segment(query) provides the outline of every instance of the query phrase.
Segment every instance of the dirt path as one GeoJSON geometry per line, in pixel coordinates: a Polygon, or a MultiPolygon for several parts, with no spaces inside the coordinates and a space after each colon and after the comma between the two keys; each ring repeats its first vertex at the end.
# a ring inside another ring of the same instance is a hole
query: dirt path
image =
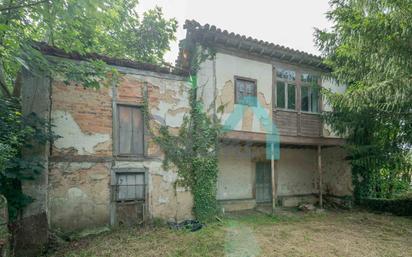
{"type": "Polygon", "coordinates": [[[237,222],[239,221],[232,220],[228,224],[226,231],[224,248],[226,257],[253,257],[258,256],[260,252],[260,248],[257,242],[253,232],[251,228],[244,224],[237,222]]]}

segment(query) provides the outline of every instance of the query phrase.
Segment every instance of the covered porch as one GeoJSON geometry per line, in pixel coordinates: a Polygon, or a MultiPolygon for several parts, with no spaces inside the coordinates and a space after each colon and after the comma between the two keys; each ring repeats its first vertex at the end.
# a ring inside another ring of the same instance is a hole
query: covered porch
{"type": "Polygon", "coordinates": [[[288,207],[293,207],[303,203],[310,203],[317,204],[322,208],[324,194],[337,195],[350,194],[347,184],[351,182],[350,171],[345,167],[344,154],[340,146],[332,144],[315,144],[311,142],[304,144],[280,143],[280,160],[268,159],[266,153],[266,146],[264,134],[260,139],[254,132],[248,138],[244,131],[242,139],[236,138],[230,131],[221,141],[219,157],[219,171],[217,185],[217,198],[224,212],[249,209],[253,209],[261,205],[269,206],[274,210],[277,206],[288,207]],[[336,178],[345,178],[343,184],[336,178]]]}

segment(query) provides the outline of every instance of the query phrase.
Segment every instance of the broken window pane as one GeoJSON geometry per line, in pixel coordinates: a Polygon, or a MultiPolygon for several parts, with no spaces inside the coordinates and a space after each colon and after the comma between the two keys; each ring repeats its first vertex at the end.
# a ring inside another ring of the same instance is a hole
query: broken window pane
{"type": "Polygon", "coordinates": [[[296,102],[296,95],[295,90],[296,92],[296,86],[294,85],[289,84],[288,86],[287,99],[287,108],[291,110],[295,110],[296,102]]]}
{"type": "Polygon", "coordinates": [[[277,107],[280,108],[285,108],[285,83],[278,80],[276,88],[277,96],[277,107]]]}
{"type": "Polygon", "coordinates": [[[301,110],[304,111],[309,111],[309,89],[308,87],[302,86],[301,89],[301,110]]]}

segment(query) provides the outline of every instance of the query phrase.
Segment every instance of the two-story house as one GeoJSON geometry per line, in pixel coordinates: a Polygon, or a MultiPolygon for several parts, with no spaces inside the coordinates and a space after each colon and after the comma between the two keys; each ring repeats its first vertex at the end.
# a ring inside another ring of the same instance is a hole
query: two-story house
{"type": "Polygon", "coordinates": [[[47,224],[53,231],[70,232],[93,227],[122,224],[134,224],[145,218],[159,217],[168,220],[180,220],[190,218],[193,204],[190,190],[173,186],[178,176],[175,170],[165,170],[162,165],[163,155],[148,134],[142,109],[144,92],[147,93],[152,123],[166,124],[171,130],[177,131],[189,109],[188,96],[188,73],[195,65],[191,59],[200,48],[214,54],[202,61],[197,72],[199,90],[198,94],[212,115],[216,115],[227,130],[220,139],[219,168],[217,197],[224,211],[251,209],[266,203],[278,206],[295,206],[301,203],[321,201],[322,197],[351,196],[351,173],[342,147],[344,140],[333,135],[322,122],[320,113],[329,108],[320,95],[320,88],[344,90],[322,77],[328,71],[317,56],[220,30],[213,26],[201,25],[194,21],[186,21],[187,36],[182,46],[176,69],[167,69],[152,65],[94,55],[84,56],[41,45],[40,50],[50,58],[70,60],[77,62],[90,58],[101,59],[118,70],[120,74],[118,83],[98,90],[62,83],[62,79],[25,71],[23,75],[22,100],[24,114],[34,112],[54,123],[53,130],[60,137],[49,145],[36,147],[34,154],[45,159],[45,170],[35,181],[23,184],[23,191],[36,200],[25,210],[21,234],[33,240],[25,243],[37,245],[47,240],[47,224]],[[276,135],[276,144],[268,140],[268,133],[276,135]],[[270,159],[267,155],[268,145],[272,149],[270,159]]]}

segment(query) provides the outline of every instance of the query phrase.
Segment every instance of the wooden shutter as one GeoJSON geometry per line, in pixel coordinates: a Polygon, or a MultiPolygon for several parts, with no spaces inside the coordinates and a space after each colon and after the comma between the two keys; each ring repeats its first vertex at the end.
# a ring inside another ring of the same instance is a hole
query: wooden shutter
{"type": "Polygon", "coordinates": [[[245,79],[239,78],[235,78],[235,103],[239,104],[252,105],[256,105],[256,101],[255,99],[257,94],[256,81],[254,80],[245,79]]]}
{"type": "Polygon", "coordinates": [[[133,106],[118,105],[118,153],[121,155],[132,155],[134,156],[143,155],[144,151],[144,135],[143,115],[141,109],[137,107],[133,106]]]}

